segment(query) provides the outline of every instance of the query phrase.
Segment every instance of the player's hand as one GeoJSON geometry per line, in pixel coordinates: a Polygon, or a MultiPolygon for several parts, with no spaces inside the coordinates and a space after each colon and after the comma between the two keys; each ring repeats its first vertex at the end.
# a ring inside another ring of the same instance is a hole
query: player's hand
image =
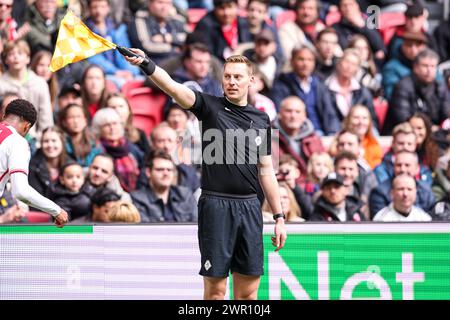
{"type": "Polygon", "coordinates": [[[55,225],[60,228],[62,228],[68,221],[68,216],[67,212],[63,209],[61,209],[61,212],[56,216],[55,217],[55,225]]]}
{"type": "Polygon", "coordinates": [[[275,227],[275,236],[270,237],[272,240],[272,244],[276,247],[275,251],[278,251],[284,247],[287,236],[286,229],[285,231],[284,219],[279,218],[276,222],[275,227]]]}
{"type": "Polygon", "coordinates": [[[142,57],[132,57],[124,56],[127,61],[134,65],[139,66],[144,60],[145,54],[142,50],[134,48],[129,48],[129,50],[137,54],[142,57]]]}

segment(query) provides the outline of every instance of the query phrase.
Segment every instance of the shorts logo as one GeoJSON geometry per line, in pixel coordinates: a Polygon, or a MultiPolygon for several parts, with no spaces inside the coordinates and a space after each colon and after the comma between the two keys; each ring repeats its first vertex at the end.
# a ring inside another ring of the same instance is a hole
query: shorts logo
{"type": "Polygon", "coordinates": [[[205,264],[204,265],[205,270],[208,271],[212,266],[209,260],[206,260],[205,264]]]}

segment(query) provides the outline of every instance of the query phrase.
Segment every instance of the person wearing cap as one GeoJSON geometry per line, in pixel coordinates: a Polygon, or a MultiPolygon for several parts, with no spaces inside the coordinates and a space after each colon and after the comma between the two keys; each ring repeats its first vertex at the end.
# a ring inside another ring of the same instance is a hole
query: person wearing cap
{"type": "Polygon", "coordinates": [[[277,48],[277,44],[274,33],[269,29],[262,29],[259,34],[256,35],[254,41],[254,48],[247,49],[243,54],[245,56],[257,66],[257,67],[266,78],[268,81],[269,87],[271,87],[276,76],[280,74],[283,62],[276,54],[277,48]]]}
{"type": "Polygon", "coordinates": [[[357,222],[366,220],[364,214],[360,211],[364,204],[362,201],[355,197],[349,195],[349,191],[347,186],[345,186],[343,177],[334,172],[332,172],[325,177],[321,185],[321,194],[315,203],[313,212],[310,218],[310,221],[342,222],[353,221],[357,222]]]}
{"type": "Polygon", "coordinates": [[[136,48],[140,48],[151,58],[156,61],[161,61],[177,54],[186,39],[187,31],[187,26],[179,17],[173,16],[174,9],[172,0],[147,0],[147,7],[137,11],[134,18],[129,25],[128,34],[130,38],[131,45],[136,48]]]}
{"type": "Polygon", "coordinates": [[[387,132],[397,124],[403,122],[408,121],[411,116],[417,112],[423,113],[427,115],[436,129],[447,119],[450,113],[450,103],[447,92],[447,84],[436,80],[437,72],[437,66],[439,62],[439,57],[436,52],[430,49],[426,49],[418,54],[414,61],[412,74],[403,78],[395,85],[391,99],[389,101],[389,106],[384,126],[387,132]]]}
{"type": "Polygon", "coordinates": [[[417,195],[417,191],[416,182],[414,178],[407,174],[400,174],[393,179],[390,195],[391,193],[392,202],[377,213],[373,219],[373,221],[380,222],[426,222],[432,220],[430,216],[420,208],[414,205],[417,195]]]}
{"type": "Polygon", "coordinates": [[[7,105],[4,115],[0,124],[0,170],[1,174],[0,183],[0,194],[3,194],[7,183],[10,180],[12,193],[14,197],[30,206],[37,208],[42,211],[51,214],[55,220],[55,224],[59,227],[63,227],[68,221],[68,215],[66,211],[55,203],[42,195],[29,185],[28,178],[30,155],[30,149],[28,143],[24,137],[37,120],[37,113],[35,107],[29,102],[23,99],[16,99],[7,105]]]}
{"type": "Polygon", "coordinates": [[[415,0],[407,5],[407,9],[405,13],[405,24],[398,27],[393,37],[390,39],[388,47],[388,56],[390,59],[399,57],[400,52],[400,48],[403,41],[403,34],[406,32],[421,33],[425,36],[428,47],[436,51],[437,47],[435,40],[432,35],[427,32],[427,22],[428,12],[422,0],[415,0]]]}
{"type": "Polygon", "coordinates": [[[57,100],[57,107],[55,110],[56,116],[55,116],[57,119],[57,112],[61,111],[61,110],[66,108],[67,106],[72,104],[83,105],[83,103],[80,90],[77,87],[73,86],[66,86],[61,89],[58,95],[57,100]]]}
{"type": "Polygon", "coordinates": [[[248,22],[245,18],[238,16],[238,7],[237,0],[214,0],[214,9],[203,17],[196,26],[194,33],[202,35],[212,54],[218,58],[223,63],[228,57],[232,55],[233,51],[237,48],[239,44],[252,41],[252,36],[249,29],[248,22]]]}
{"type": "Polygon", "coordinates": [[[401,35],[403,40],[400,47],[398,56],[387,61],[382,70],[382,84],[384,92],[384,96],[388,99],[391,98],[394,87],[402,78],[411,75],[414,60],[420,52],[427,48],[427,39],[422,32],[405,32],[401,35]]]}

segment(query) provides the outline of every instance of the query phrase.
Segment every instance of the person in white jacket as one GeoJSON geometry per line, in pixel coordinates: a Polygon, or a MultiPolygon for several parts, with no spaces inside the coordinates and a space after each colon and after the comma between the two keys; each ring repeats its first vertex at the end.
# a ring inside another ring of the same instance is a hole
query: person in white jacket
{"type": "Polygon", "coordinates": [[[14,100],[6,107],[3,119],[0,125],[0,195],[2,194],[8,181],[10,180],[12,193],[14,197],[28,205],[39,209],[52,215],[55,220],[55,224],[59,227],[63,227],[68,221],[68,216],[67,212],[52,201],[44,197],[29,185],[28,180],[28,173],[30,157],[30,148],[28,143],[24,137],[36,121],[37,113],[33,105],[28,101],[21,99],[14,100]]]}

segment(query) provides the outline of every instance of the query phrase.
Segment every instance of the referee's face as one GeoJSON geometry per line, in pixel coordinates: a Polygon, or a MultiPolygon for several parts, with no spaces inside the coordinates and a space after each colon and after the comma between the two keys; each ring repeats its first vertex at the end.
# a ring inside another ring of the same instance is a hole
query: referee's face
{"type": "Polygon", "coordinates": [[[247,98],[250,85],[253,83],[254,79],[253,75],[251,75],[248,66],[244,63],[227,63],[224,68],[222,80],[222,87],[225,95],[229,101],[237,105],[243,106],[247,105],[247,98]]]}

